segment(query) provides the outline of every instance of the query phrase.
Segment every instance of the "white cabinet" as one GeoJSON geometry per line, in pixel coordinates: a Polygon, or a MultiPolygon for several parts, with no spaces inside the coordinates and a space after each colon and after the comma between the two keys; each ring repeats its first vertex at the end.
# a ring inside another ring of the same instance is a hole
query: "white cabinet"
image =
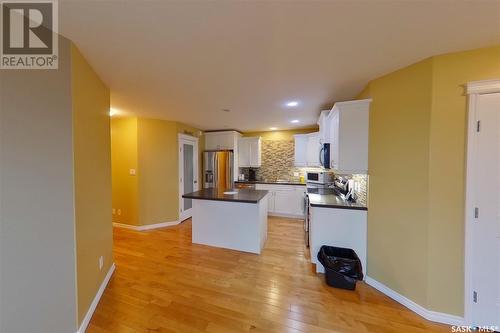
{"type": "Polygon", "coordinates": [[[342,173],[368,173],[368,143],[369,121],[369,106],[372,99],[343,102],[336,103],[328,115],[329,135],[331,167],[336,171],[342,173]]]}
{"type": "Polygon", "coordinates": [[[324,272],[324,268],[317,259],[317,255],[321,246],[326,245],[353,249],[359,257],[362,264],[363,272],[366,276],[367,241],[367,211],[361,210],[342,209],[318,207],[310,207],[310,251],[311,261],[316,264],[316,272],[324,272]]]}
{"type": "Polygon", "coordinates": [[[257,137],[255,138],[251,138],[249,139],[250,145],[249,143],[250,155],[250,166],[253,167],[260,167],[261,165],[261,137],[257,137]]]}
{"type": "Polygon", "coordinates": [[[319,132],[315,132],[307,135],[307,150],[306,157],[307,155],[306,165],[310,167],[318,167],[320,166],[320,162],[319,157],[321,148],[319,132]]]}
{"type": "Polygon", "coordinates": [[[238,142],[238,138],[242,135],[235,131],[223,131],[219,132],[205,132],[205,150],[218,150],[231,149],[236,151],[238,142]]]}
{"type": "Polygon", "coordinates": [[[307,166],[307,153],[308,135],[306,134],[296,134],[298,135],[294,135],[294,142],[295,140],[294,149],[294,165],[297,167],[303,167],[307,166]]]}
{"type": "Polygon", "coordinates": [[[304,218],[304,198],[306,189],[305,186],[299,185],[284,185],[262,184],[257,184],[255,189],[262,190],[269,190],[268,201],[268,214],[278,216],[293,217],[304,218]]]}
{"type": "Polygon", "coordinates": [[[321,148],[320,139],[320,135],[319,131],[314,133],[304,134],[300,134],[294,135],[295,144],[294,157],[294,165],[297,167],[320,167],[320,162],[319,157],[321,148]]]}
{"type": "Polygon", "coordinates": [[[238,178],[238,173],[237,171],[239,167],[239,156],[238,151],[239,139],[242,135],[238,132],[234,131],[220,131],[216,132],[204,132],[205,140],[205,150],[233,150],[234,166],[235,173],[233,172],[235,182],[238,178]]]}
{"type": "Polygon", "coordinates": [[[330,110],[323,110],[325,111],[321,111],[320,116],[317,123],[319,127],[319,140],[321,144],[326,143],[331,143],[330,129],[331,127],[329,123],[329,120],[330,110]]]}
{"type": "Polygon", "coordinates": [[[239,161],[239,167],[261,167],[261,137],[243,137],[238,139],[239,145],[238,143],[239,161]]]}

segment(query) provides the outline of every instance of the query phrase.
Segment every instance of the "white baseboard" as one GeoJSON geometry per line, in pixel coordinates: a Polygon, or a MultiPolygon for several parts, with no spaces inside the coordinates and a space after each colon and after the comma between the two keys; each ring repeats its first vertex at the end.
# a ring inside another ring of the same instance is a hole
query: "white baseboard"
{"type": "Polygon", "coordinates": [[[457,326],[466,325],[465,318],[454,315],[429,310],[400,294],[381,283],[368,276],[365,277],[365,282],[369,285],[383,293],[404,306],[428,320],[434,322],[457,326]]]}
{"type": "Polygon", "coordinates": [[[304,216],[302,215],[298,215],[282,213],[268,213],[268,216],[277,217],[291,218],[296,219],[304,219],[304,216]]]}
{"type": "Polygon", "coordinates": [[[107,273],[104,279],[87,312],[77,332],[78,333],[85,333],[86,330],[89,324],[93,314],[107,285],[115,270],[115,264],[113,263],[107,273]]]}
{"type": "Polygon", "coordinates": [[[118,223],[113,223],[114,228],[115,227],[129,229],[137,231],[142,231],[154,229],[161,228],[178,225],[180,222],[178,219],[177,221],[173,221],[154,224],[146,225],[141,225],[139,226],[126,224],[118,223]]]}

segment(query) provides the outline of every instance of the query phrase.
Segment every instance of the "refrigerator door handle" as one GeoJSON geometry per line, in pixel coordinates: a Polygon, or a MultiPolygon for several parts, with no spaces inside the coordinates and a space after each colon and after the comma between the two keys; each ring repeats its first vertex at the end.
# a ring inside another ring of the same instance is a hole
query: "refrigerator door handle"
{"type": "Polygon", "coordinates": [[[214,154],[213,171],[214,174],[213,179],[213,188],[217,188],[219,184],[218,183],[218,154],[216,153],[214,154]]]}

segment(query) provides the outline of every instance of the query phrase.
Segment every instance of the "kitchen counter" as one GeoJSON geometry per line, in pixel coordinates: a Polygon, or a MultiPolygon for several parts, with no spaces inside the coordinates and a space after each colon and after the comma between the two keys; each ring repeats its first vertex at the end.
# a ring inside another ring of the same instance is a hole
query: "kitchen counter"
{"type": "Polygon", "coordinates": [[[222,189],[212,188],[185,194],[182,198],[192,199],[192,243],[200,244],[260,254],[265,244],[267,236],[268,190],[240,189],[222,189]],[[234,194],[227,194],[223,192],[234,192],[234,194]]]}
{"type": "Polygon", "coordinates": [[[267,195],[268,191],[266,190],[240,189],[220,189],[212,188],[210,189],[205,189],[183,195],[183,198],[203,200],[228,201],[234,202],[249,203],[257,203],[261,200],[267,195]],[[234,194],[224,194],[224,192],[237,192],[234,194]]]}
{"type": "Polygon", "coordinates": [[[235,181],[235,183],[246,184],[261,184],[280,185],[297,185],[306,186],[306,184],[304,183],[299,182],[295,181],[270,181],[266,180],[256,181],[251,181],[245,180],[247,181],[235,181]]]}
{"type": "Polygon", "coordinates": [[[341,195],[341,194],[332,189],[326,189],[308,188],[307,193],[309,198],[310,206],[314,207],[331,208],[345,209],[356,210],[367,210],[366,204],[359,201],[353,202],[345,200],[341,195]]]}

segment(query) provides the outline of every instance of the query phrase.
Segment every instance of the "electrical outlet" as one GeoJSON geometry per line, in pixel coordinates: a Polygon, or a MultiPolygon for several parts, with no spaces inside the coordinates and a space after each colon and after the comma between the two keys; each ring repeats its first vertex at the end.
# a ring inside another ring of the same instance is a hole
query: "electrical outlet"
{"type": "Polygon", "coordinates": [[[299,172],[295,172],[293,173],[294,177],[299,177],[299,172]]]}
{"type": "Polygon", "coordinates": [[[118,215],[121,215],[121,209],[118,209],[117,212],[118,215]]]}
{"type": "Polygon", "coordinates": [[[136,175],[136,169],[130,169],[129,172],[130,175],[136,175]]]}
{"type": "Polygon", "coordinates": [[[99,269],[102,270],[104,262],[103,261],[103,256],[100,256],[99,259],[99,269]]]}
{"type": "Polygon", "coordinates": [[[112,214],[115,215],[116,213],[116,209],[114,208],[112,208],[112,214]]]}

